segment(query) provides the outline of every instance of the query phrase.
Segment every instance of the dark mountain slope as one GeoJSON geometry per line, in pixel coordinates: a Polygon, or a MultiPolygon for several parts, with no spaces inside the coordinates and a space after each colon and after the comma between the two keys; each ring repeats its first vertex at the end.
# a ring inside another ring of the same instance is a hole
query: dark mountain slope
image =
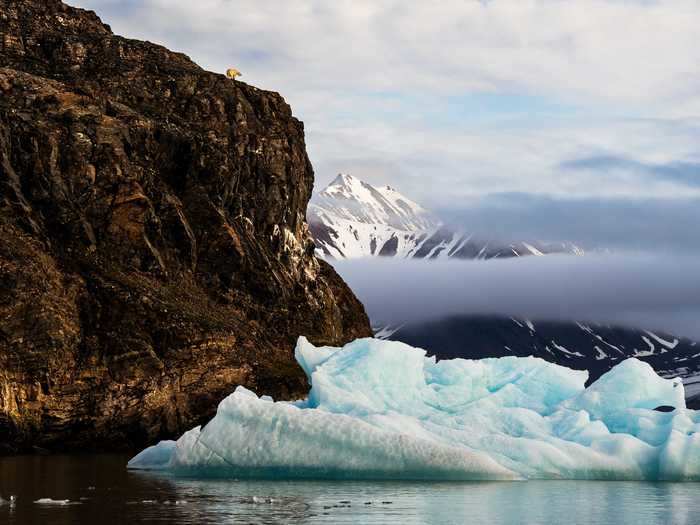
{"type": "Polygon", "coordinates": [[[693,341],[678,338],[665,334],[613,326],[567,322],[528,321],[490,316],[456,316],[437,321],[405,325],[392,333],[389,338],[424,348],[440,359],[464,358],[475,359],[512,355],[521,356],[533,355],[574,369],[589,370],[591,382],[626,358],[635,357],[649,363],[663,377],[683,377],[688,404],[700,408],[700,347],[693,341]]]}

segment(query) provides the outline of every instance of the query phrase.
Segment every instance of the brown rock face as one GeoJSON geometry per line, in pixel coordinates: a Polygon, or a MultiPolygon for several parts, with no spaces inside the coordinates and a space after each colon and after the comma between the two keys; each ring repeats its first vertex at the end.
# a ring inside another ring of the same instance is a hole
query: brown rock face
{"type": "Polygon", "coordinates": [[[300,334],[316,343],[339,344],[371,333],[365,310],[331,267],[315,258],[304,217],[313,182],[313,171],[305,151],[303,127],[280,96],[202,70],[185,56],[155,45],[114,36],[94,13],[70,7],[57,0],[0,0],[0,447],[9,452],[38,446],[50,449],[120,449],[136,447],[179,433],[212,417],[218,402],[240,385],[281,398],[301,396],[306,390],[302,372],[293,362],[293,344],[300,334]]]}

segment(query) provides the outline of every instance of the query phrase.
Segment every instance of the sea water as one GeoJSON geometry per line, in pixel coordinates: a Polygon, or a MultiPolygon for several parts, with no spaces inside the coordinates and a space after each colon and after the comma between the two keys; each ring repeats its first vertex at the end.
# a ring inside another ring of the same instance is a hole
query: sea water
{"type": "Polygon", "coordinates": [[[13,525],[38,524],[64,525],[81,523],[102,525],[139,523],[220,524],[224,523],[297,524],[454,524],[477,523],[500,524],[695,524],[700,522],[700,487],[699,483],[592,481],[437,482],[299,481],[267,481],[224,479],[193,479],[153,473],[126,471],[127,455],[85,455],[81,456],[27,456],[0,458],[0,495],[5,501],[0,507],[0,523],[13,525]],[[67,504],[34,503],[42,499],[68,500],[67,504]],[[14,505],[8,505],[9,494],[17,496],[14,505]]]}

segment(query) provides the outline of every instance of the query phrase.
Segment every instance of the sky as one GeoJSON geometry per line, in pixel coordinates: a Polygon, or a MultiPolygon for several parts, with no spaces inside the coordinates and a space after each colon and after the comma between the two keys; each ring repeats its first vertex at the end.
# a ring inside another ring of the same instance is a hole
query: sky
{"type": "Polygon", "coordinates": [[[632,199],[700,197],[700,47],[697,43],[700,5],[696,0],[445,0],[438,2],[400,0],[141,0],[69,0],[75,5],[96,10],[117,34],[154,41],[183,52],[207,69],[222,72],[231,65],[243,71],[242,81],[282,93],[306,127],[308,148],[320,187],[326,184],[339,172],[348,172],[371,183],[394,185],[410,197],[433,209],[452,208],[462,200],[517,193],[565,199],[616,198],[632,199]]]}

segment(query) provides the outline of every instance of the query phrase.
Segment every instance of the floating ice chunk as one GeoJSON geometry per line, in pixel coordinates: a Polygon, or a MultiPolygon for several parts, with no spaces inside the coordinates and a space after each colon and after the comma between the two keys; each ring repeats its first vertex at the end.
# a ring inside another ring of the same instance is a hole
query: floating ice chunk
{"type": "Polygon", "coordinates": [[[162,470],[185,475],[244,477],[422,479],[524,479],[547,478],[590,479],[655,479],[700,480],[700,414],[685,408],[682,381],[659,378],[650,366],[634,359],[624,361],[586,389],[587,374],[533,358],[504,357],[499,359],[434,361],[424,351],[401,343],[363,338],[341,348],[315,347],[301,337],[294,354],[313,385],[306,400],[294,403],[274,402],[240,387],[220,403],[216,416],[203,428],[198,427],[184,434],[177,442],[163,442],[140,453],[129,462],[128,468],[162,470]],[[660,406],[675,406],[674,412],[664,413],[653,410],[660,406]]]}
{"type": "Polygon", "coordinates": [[[60,506],[67,505],[71,503],[70,500],[66,499],[60,500],[55,500],[51,498],[41,498],[39,499],[34,501],[35,504],[46,505],[56,505],[60,506]]]}
{"type": "MultiPolygon", "coordinates": [[[[139,454],[142,462],[149,464],[153,468],[165,468],[169,463],[176,445],[176,442],[171,440],[163,440],[156,445],[148,448],[139,454]]],[[[88,487],[88,490],[94,490],[94,487],[88,487]]]]}

